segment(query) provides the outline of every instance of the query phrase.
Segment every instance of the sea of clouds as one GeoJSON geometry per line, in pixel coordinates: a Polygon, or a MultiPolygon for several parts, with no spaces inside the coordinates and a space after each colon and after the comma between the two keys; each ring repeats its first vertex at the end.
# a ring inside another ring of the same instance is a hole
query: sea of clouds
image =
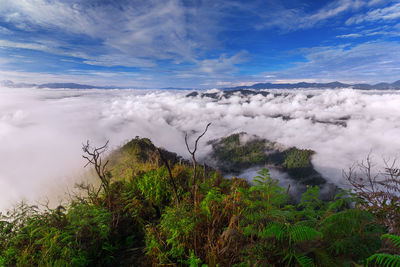
{"type": "Polygon", "coordinates": [[[378,165],[382,163],[382,158],[394,158],[399,155],[400,141],[400,94],[395,91],[322,90],[304,90],[276,91],[284,94],[255,95],[243,96],[238,93],[228,98],[186,97],[189,91],[125,90],[96,90],[0,88],[0,210],[7,208],[20,199],[32,201],[44,196],[54,199],[60,196],[77,181],[83,179],[82,143],[88,140],[99,146],[110,140],[111,149],[120,146],[135,136],[148,137],[156,144],[188,158],[184,142],[185,131],[194,137],[204,129],[208,122],[213,123],[199,145],[198,155],[204,159],[211,150],[206,141],[244,131],[289,146],[312,149],[318,153],[312,158],[316,169],[331,181],[341,186],[346,186],[342,177],[342,170],[363,159],[371,152],[378,165]],[[344,119],[345,124],[335,123],[344,119]]]}

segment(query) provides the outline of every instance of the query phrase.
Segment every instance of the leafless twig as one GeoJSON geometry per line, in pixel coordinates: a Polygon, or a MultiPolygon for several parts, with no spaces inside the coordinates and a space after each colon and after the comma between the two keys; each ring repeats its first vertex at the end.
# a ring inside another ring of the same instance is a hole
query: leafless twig
{"type": "Polygon", "coordinates": [[[374,165],[372,161],[369,154],[366,160],[352,166],[348,170],[343,172],[343,176],[349,182],[352,187],[354,192],[358,194],[365,202],[360,204],[360,207],[373,213],[377,217],[378,222],[388,227],[390,232],[396,234],[400,234],[400,215],[398,211],[400,210],[400,169],[396,167],[396,160],[383,159],[385,165],[384,170],[385,171],[379,172],[374,171],[374,165]]]}
{"type": "Polygon", "coordinates": [[[87,162],[84,167],[88,166],[89,164],[93,165],[97,175],[101,182],[101,186],[98,191],[97,196],[101,188],[103,188],[105,192],[108,192],[109,186],[110,181],[109,180],[110,178],[108,174],[107,168],[108,160],[106,160],[105,164],[102,160],[102,154],[107,150],[109,141],[108,141],[102,146],[97,148],[95,147],[91,147],[89,143],[87,140],[86,144],[83,144],[82,149],[85,154],[81,156],[88,161],[87,162]]]}
{"type": "Polygon", "coordinates": [[[194,187],[196,185],[197,169],[197,164],[195,154],[197,150],[199,140],[204,136],[208,129],[211,124],[212,123],[208,123],[204,131],[201,135],[199,135],[195,141],[193,150],[190,149],[188,142],[188,135],[186,132],[185,137],[185,142],[187,149],[190,154],[192,159],[193,169],[193,183],[194,187]]]}

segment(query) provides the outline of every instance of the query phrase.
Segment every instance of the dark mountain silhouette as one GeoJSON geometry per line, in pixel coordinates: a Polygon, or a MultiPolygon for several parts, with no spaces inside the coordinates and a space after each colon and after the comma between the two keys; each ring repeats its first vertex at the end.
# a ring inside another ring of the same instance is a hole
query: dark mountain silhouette
{"type": "Polygon", "coordinates": [[[366,90],[377,89],[383,90],[388,89],[393,89],[400,90],[400,80],[393,83],[384,83],[384,82],[372,85],[368,84],[348,84],[335,81],[336,82],[324,83],[309,83],[305,82],[293,83],[282,83],[278,84],[268,83],[259,83],[249,86],[243,86],[224,88],[226,90],[252,89],[286,89],[309,88],[322,89],[345,88],[349,88],[366,90]]]}
{"type": "Polygon", "coordinates": [[[7,80],[2,80],[4,81],[0,81],[0,86],[11,88],[34,88],[32,87],[39,88],[61,89],[63,88],[70,89],[109,89],[122,88],[122,87],[100,86],[96,86],[83,84],[73,83],[47,83],[43,84],[27,83],[14,83],[13,81],[7,80]]]}
{"type": "Polygon", "coordinates": [[[46,88],[59,89],[63,88],[76,89],[109,89],[114,87],[95,86],[82,84],[72,83],[45,83],[47,84],[43,84],[36,86],[39,88],[46,88]]]}
{"type": "MultiPolygon", "coordinates": [[[[367,90],[375,89],[382,90],[394,89],[395,90],[400,90],[400,80],[392,83],[381,82],[373,85],[369,84],[352,84],[342,83],[337,81],[328,83],[309,83],[305,82],[293,83],[259,83],[249,86],[239,86],[235,87],[221,88],[224,90],[232,90],[255,89],[292,89],[303,88],[326,89],[345,88],[349,88],[367,90]]],[[[60,88],[75,89],[125,89],[129,87],[105,86],[98,86],[74,83],[47,83],[43,84],[25,83],[15,83],[9,80],[4,80],[0,82],[0,86],[11,88],[27,88],[34,87],[39,88],[62,89],[60,88]]],[[[193,88],[186,88],[170,87],[163,88],[161,89],[186,90],[195,89],[193,88]]]]}

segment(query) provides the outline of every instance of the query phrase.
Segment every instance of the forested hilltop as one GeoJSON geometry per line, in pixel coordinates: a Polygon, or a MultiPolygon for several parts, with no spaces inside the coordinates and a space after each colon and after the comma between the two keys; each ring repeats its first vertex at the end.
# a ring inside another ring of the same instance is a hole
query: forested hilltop
{"type": "MultiPolygon", "coordinates": [[[[187,145],[193,159],[188,161],[173,153],[157,147],[148,139],[136,137],[120,148],[106,155],[107,144],[100,147],[93,147],[88,143],[83,146],[84,155],[89,165],[94,168],[98,184],[80,184],[76,192],[65,205],[54,208],[33,206],[23,203],[0,217],[0,266],[211,266],[400,266],[400,182],[400,171],[390,164],[378,178],[370,173],[371,163],[369,159],[344,174],[353,191],[341,191],[330,201],[321,201],[319,183],[310,184],[298,200],[292,197],[288,188],[281,188],[266,168],[261,169],[252,183],[240,178],[227,179],[217,170],[196,161],[197,143],[187,145]]],[[[238,146],[238,134],[214,143],[215,148],[213,156],[229,167],[229,158],[241,165],[249,159],[259,162],[273,159],[296,177],[296,170],[314,173],[310,168],[311,150],[278,150],[277,155],[257,153],[258,141],[249,141],[253,148],[247,151],[247,147],[238,146]]]]}

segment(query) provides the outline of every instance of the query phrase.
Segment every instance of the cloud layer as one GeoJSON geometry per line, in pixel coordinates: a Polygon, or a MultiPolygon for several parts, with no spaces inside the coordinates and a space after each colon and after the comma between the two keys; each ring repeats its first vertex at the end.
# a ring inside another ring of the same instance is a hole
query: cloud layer
{"type": "Polygon", "coordinates": [[[212,149],[205,145],[206,141],[212,139],[243,131],[261,136],[288,146],[313,149],[317,152],[313,161],[317,169],[335,183],[342,184],[341,171],[356,161],[361,160],[372,150],[379,162],[380,156],[393,157],[397,156],[400,145],[400,95],[396,92],[364,92],[352,90],[300,91],[291,91],[286,94],[262,96],[258,95],[244,97],[239,95],[217,100],[199,97],[189,98],[185,97],[187,92],[175,91],[101,90],[59,90],[13,89],[0,88],[0,97],[0,198],[1,208],[9,207],[10,203],[23,198],[31,200],[44,195],[53,196],[61,193],[77,179],[81,179],[84,163],[81,157],[81,144],[88,139],[99,146],[109,139],[113,148],[136,136],[150,137],[156,144],[188,157],[184,144],[184,132],[194,133],[202,131],[207,122],[213,123],[200,146],[199,155],[203,157],[212,149]],[[333,122],[347,119],[347,127],[333,122]]]}

